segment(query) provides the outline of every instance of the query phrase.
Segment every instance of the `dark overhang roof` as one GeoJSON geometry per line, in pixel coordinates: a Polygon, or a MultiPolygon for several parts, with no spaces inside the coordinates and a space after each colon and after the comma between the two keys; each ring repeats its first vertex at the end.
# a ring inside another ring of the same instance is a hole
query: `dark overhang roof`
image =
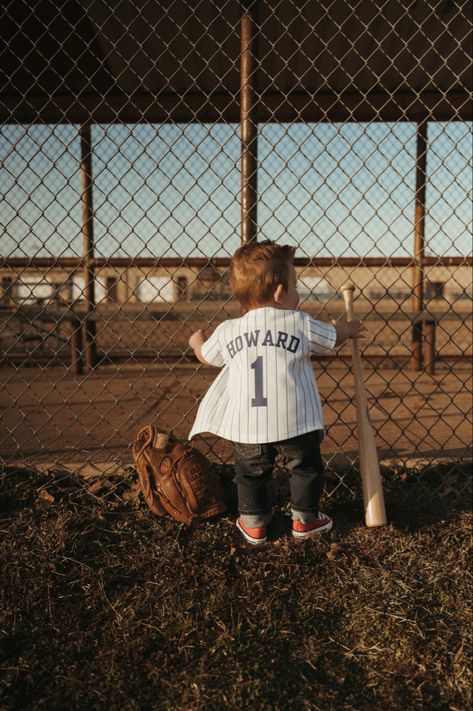
{"type": "MultiPolygon", "coordinates": [[[[0,18],[0,119],[4,122],[140,122],[240,121],[240,20],[243,4],[237,0],[148,0],[142,3],[137,0],[31,0],[15,0],[5,5],[0,18]]],[[[259,121],[288,121],[451,120],[472,118],[472,0],[356,0],[258,1],[257,35],[258,47],[257,99],[259,121]]]]}

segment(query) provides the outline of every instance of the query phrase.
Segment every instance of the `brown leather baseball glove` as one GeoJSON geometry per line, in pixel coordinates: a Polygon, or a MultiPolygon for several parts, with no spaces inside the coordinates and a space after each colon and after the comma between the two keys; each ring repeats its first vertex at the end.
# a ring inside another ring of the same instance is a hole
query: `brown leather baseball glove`
{"type": "Polygon", "coordinates": [[[142,492],[150,509],[158,515],[170,514],[174,519],[187,524],[198,518],[208,518],[223,512],[225,507],[220,484],[213,471],[212,466],[205,456],[191,445],[184,445],[172,437],[160,433],[154,425],[148,425],[139,430],[135,441],[132,445],[132,451],[142,492]]]}

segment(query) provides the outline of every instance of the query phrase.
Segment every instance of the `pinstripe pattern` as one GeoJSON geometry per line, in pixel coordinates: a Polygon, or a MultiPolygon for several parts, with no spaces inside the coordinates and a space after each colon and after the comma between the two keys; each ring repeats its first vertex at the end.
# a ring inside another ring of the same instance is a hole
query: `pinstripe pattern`
{"type": "Polygon", "coordinates": [[[310,359],[311,353],[329,353],[335,347],[336,335],[335,326],[318,321],[303,312],[264,307],[250,311],[240,318],[227,321],[220,325],[203,345],[202,354],[206,361],[223,369],[202,399],[189,439],[201,432],[209,432],[234,442],[259,443],[282,441],[312,430],[323,429],[322,407],[310,359]]]}

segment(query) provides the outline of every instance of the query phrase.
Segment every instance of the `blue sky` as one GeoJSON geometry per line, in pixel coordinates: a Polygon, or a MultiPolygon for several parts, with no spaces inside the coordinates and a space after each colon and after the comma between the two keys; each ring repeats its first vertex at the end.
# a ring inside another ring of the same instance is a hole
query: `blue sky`
{"type": "MultiPolygon", "coordinates": [[[[408,256],[412,255],[415,176],[416,124],[406,122],[361,124],[268,124],[260,126],[259,140],[258,213],[260,239],[271,238],[297,245],[297,256],[408,256]]],[[[92,127],[96,256],[228,256],[239,244],[240,139],[238,125],[154,125],[98,125],[92,127]]],[[[0,167],[2,237],[0,250],[1,256],[72,256],[82,254],[79,158],[80,150],[77,125],[27,126],[6,125],[1,128],[0,167]]],[[[428,136],[426,244],[428,254],[471,255],[472,183],[472,142],[471,123],[430,123],[428,136]]]]}

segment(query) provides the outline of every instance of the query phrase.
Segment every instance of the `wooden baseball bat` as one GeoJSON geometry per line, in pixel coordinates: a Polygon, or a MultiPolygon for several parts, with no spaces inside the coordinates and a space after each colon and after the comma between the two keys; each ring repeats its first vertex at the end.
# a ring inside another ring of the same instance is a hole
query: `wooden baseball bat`
{"type": "MultiPolygon", "coordinates": [[[[381,477],[375,441],[374,431],[369,418],[367,396],[365,388],[360,354],[357,339],[351,339],[357,418],[359,456],[365,514],[365,522],[368,527],[382,526],[387,523],[381,477]]],[[[348,321],[354,321],[353,295],[355,288],[351,283],[341,287],[347,311],[348,321]]]]}

